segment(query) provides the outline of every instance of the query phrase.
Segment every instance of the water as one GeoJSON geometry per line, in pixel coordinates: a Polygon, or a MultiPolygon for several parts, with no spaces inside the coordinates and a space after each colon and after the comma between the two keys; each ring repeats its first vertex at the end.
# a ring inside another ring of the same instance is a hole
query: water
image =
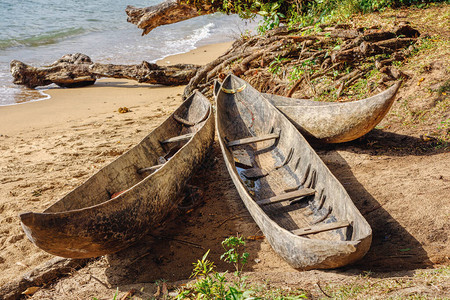
{"type": "Polygon", "coordinates": [[[120,1],[116,0],[76,1],[44,0],[0,0],[0,106],[49,98],[41,92],[46,88],[31,90],[13,84],[9,69],[10,61],[16,59],[35,66],[49,65],[65,54],[79,52],[88,55],[94,62],[121,64],[136,64],[144,60],[152,62],[170,55],[187,52],[202,45],[233,40],[246,31],[256,28],[256,22],[245,22],[234,15],[228,16],[222,14],[206,15],[175,24],[158,27],[145,36],[141,36],[141,30],[126,21],[125,5],[141,7],[157,4],[161,0],[134,0],[120,1]]]}

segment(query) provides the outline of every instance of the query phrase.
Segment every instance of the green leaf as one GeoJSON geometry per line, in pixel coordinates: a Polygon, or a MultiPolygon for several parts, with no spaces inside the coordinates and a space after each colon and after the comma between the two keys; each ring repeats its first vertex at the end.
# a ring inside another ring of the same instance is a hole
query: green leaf
{"type": "Polygon", "coordinates": [[[203,260],[204,262],[207,257],[210,251],[210,248],[204,255],[202,259],[202,262],[203,260]]]}

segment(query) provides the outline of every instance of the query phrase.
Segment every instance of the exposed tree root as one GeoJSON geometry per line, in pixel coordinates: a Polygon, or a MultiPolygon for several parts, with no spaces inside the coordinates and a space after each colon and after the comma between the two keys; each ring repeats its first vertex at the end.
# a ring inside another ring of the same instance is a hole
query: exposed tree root
{"type": "MultiPolygon", "coordinates": [[[[243,37],[235,42],[225,54],[204,66],[189,65],[185,64],[163,67],[146,62],[136,65],[117,65],[93,63],[85,54],[67,55],[48,67],[35,68],[17,61],[11,62],[11,70],[16,84],[22,84],[32,88],[38,86],[53,83],[66,87],[82,86],[94,83],[96,79],[102,77],[125,78],[147,83],[169,85],[180,85],[187,84],[183,96],[187,97],[195,88],[211,97],[214,79],[222,80],[229,72],[244,78],[261,91],[283,95],[304,98],[316,97],[334,91],[335,98],[342,97],[351,86],[366,78],[369,72],[376,70],[385,75],[377,84],[383,84],[387,81],[408,77],[393,66],[394,61],[402,61],[410,54],[412,46],[420,34],[406,23],[401,23],[390,31],[373,28],[365,30],[361,28],[353,28],[349,25],[321,26],[319,32],[311,27],[296,29],[281,27],[274,29],[263,36],[243,37]]],[[[133,14],[138,16],[140,12],[133,10],[133,14]]]]}

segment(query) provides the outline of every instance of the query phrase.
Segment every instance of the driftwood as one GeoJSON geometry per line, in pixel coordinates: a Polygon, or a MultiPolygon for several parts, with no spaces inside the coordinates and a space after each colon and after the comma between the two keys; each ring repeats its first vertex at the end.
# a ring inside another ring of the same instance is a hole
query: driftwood
{"type": "Polygon", "coordinates": [[[93,63],[89,57],[83,54],[77,53],[66,55],[51,65],[37,68],[16,60],[11,61],[11,71],[15,84],[24,85],[30,88],[34,88],[38,86],[45,86],[54,83],[62,87],[76,87],[89,85],[94,83],[97,78],[103,77],[131,79],[143,83],[170,85],[186,85],[200,67],[196,65],[186,64],[180,64],[171,66],[163,67],[144,61],[140,64],[136,65],[120,65],[93,63]]]}
{"type": "MultiPolygon", "coordinates": [[[[228,53],[200,69],[185,89],[185,96],[194,90],[198,89],[209,96],[214,79],[223,79],[227,73],[233,73],[246,79],[262,92],[292,96],[298,91],[312,91],[305,97],[312,97],[336,89],[340,89],[336,94],[345,96],[345,91],[376,67],[374,65],[367,67],[368,60],[381,54],[386,57],[382,63],[377,59],[377,69],[396,61],[401,61],[408,55],[405,49],[415,42],[420,34],[407,23],[400,23],[390,31],[375,29],[365,30],[361,28],[353,29],[349,26],[322,27],[322,32],[306,35],[305,31],[312,28],[292,29],[281,27],[271,31],[263,37],[253,37],[237,41],[228,53]],[[303,75],[292,83],[288,75],[294,67],[303,69],[303,75]],[[327,87],[324,83],[323,77],[333,77],[333,83],[327,87]],[[284,60],[279,65],[280,71],[274,73],[276,60],[284,60]],[[343,39],[340,49],[335,45],[339,39],[343,39]],[[350,74],[346,74],[348,67],[350,67],[350,74]],[[286,74],[281,76],[276,74],[286,74]]],[[[399,78],[395,69],[390,67],[390,73],[398,76],[388,76],[388,81],[399,78]]]]}
{"type": "Polygon", "coordinates": [[[21,298],[23,292],[31,287],[40,287],[62,276],[70,273],[84,266],[88,263],[89,259],[68,259],[57,257],[39,266],[31,271],[23,275],[23,276],[4,285],[0,289],[0,299],[9,300],[21,298]]]}

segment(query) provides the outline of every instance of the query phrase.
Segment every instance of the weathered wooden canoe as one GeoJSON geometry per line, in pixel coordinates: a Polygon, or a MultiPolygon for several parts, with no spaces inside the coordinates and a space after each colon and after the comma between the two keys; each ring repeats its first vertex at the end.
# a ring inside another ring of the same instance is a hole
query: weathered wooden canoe
{"type": "Polygon", "coordinates": [[[22,226],[29,239],[39,247],[52,254],[65,257],[76,258],[96,257],[118,251],[131,245],[157,226],[163,219],[177,204],[177,197],[196,167],[200,165],[212,144],[214,139],[214,119],[210,103],[202,94],[195,92],[167,119],[147,136],[137,145],[98,172],[81,185],[41,213],[28,212],[20,214],[22,226]]]}
{"type": "MultiPolygon", "coordinates": [[[[383,118],[387,113],[395,100],[395,96],[402,82],[397,82],[393,86],[378,94],[368,98],[356,101],[343,103],[331,102],[321,102],[304,99],[298,99],[269,94],[263,93],[262,95],[285,115],[300,131],[307,138],[311,141],[318,141],[324,143],[340,143],[350,141],[359,138],[374,128],[383,118]]],[[[216,82],[215,92],[216,94],[221,85],[216,82]]]]}
{"type": "Polygon", "coordinates": [[[344,188],[333,175],[299,132],[286,117],[282,114],[257,91],[244,81],[231,74],[225,79],[217,96],[216,128],[220,144],[228,171],[245,205],[275,251],[291,265],[295,268],[303,269],[322,268],[336,268],[353,262],[363,257],[370,247],[372,234],[370,226],[355,206],[344,188]]]}

